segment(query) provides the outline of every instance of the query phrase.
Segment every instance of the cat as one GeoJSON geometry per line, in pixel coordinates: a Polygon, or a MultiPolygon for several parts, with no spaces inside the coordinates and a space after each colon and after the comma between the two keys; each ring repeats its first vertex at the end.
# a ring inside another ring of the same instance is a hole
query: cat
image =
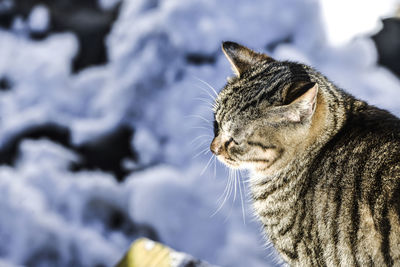
{"type": "Polygon", "coordinates": [[[233,42],[223,42],[222,48],[236,75],[230,78],[215,100],[214,117],[214,138],[210,146],[211,151],[227,166],[237,169],[248,169],[250,174],[250,188],[255,212],[267,236],[286,263],[293,266],[400,266],[400,120],[387,111],[368,104],[341,90],[316,70],[306,65],[287,61],[279,61],[233,42]]]}

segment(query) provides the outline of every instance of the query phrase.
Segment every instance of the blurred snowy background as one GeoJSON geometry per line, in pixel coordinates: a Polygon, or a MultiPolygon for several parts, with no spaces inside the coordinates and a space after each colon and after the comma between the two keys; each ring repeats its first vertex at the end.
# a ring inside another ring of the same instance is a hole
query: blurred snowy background
{"type": "Polygon", "coordinates": [[[277,58],[300,61],[314,66],[343,88],[355,95],[400,115],[399,19],[395,17],[399,1],[257,0],[187,0],[0,0],[0,266],[112,266],[122,257],[132,241],[141,236],[152,238],[176,249],[221,266],[279,266],[272,247],[265,245],[258,223],[254,221],[246,192],[245,173],[236,186],[227,191],[228,170],[211,159],[207,148],[212,137],[210,105],[213,95],[210,85],[219,91],[232,71],[220,50],[221,40],[236,41],[277,58]]]}

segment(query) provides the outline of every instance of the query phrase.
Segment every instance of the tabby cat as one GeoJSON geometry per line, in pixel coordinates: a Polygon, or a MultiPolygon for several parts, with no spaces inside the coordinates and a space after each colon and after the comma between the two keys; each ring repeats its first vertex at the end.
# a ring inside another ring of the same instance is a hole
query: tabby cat
{"type": "Polygon", "coordinates": [[[215,136],[210,146],[211,151],[224,163],[230,167],[250,170],[250,185],[255,211],[267,235],[283,259],[291,266],[400,266],[400,120],[389,112],[370,105],[341,90],[320,73],[307,65],[284,61],[278,61],[233,42],[224,42],[222,47],[236,74],[221,91],[216,99],[214,128],[215,136]]]}

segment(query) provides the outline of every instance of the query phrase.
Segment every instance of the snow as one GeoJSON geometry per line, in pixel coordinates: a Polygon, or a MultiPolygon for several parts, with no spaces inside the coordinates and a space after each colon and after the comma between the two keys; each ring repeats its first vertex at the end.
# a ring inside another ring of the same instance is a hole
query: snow
{"type": "Polygon", "coordinates": [[[113,8],[119,3],[122,1],[120,0],[99,0],[98,3],[101,8],[105,10],[109,10],[113,8]]]}
{"type": "MultiPolygon", "coordinates": [[[[121,12],[106,40],[109,61],[106,65],[88,68],[76,74],[71,74],[71,62],[78,49],[77,39],[72,33],[54,34],[41,41],[31,41],[22,33],[27,25],[32,29],[41,30],[45,28],[45,10],[35,8],[27,22],[17,17],[12,31],[0,30],[0,77],[6,77],[12,81],[12,90],[0,91],[0,146],[4,146],[16,135],[29,127],[51,123],[67,127],[71,132],[72,144],[79,145],[110,132],[122,124],[128,124],[135,130],[131,145],[138,155],[138,162],[124,162],[132,171],[122,183],[118,183],[112,175],[99,171],[70,172],[68,165],[79,160],[79,156],[67,148],[48,140],[24,140],[19,146],[19,157],[14,167],[0,165],[0,264],[20,265],[77,266],[113,265],[120,259],[132,241],[153,229],[160,241],[171,247],[220,266],[277,266],[279,261],[272,248],[265,244],[260,227],[253,217],[244,182],[230,191],[237,194],[224,202],[229,173],[226,169],[212,159],[207,148],[212,137],[211,106],[214,93],[210,86],[218,91],[232,74],[230,66],[220,50],[221,40],[237,41],[277,58],[301,61],[316,67],[339,85],[353,94],[399,115],[400,81],[385,68],[376,65],[377,57],[374,45],[368,38],[354,36],[364,29],[352,30],[352,39],[338,46],[323,26],[324,14],[318,1],[310,0],[232,1],[225,0],[217,1],[195,0],[188,2],[175,0],[153,1],[122,1],[121,12]],[[197,54],[214,58],[215,63],[195,65],[187,60],[187,55],[197,54]],[[267,51],[266,46],[289,37],[293,42],[278,44],[275,50],[267,51]],[[110,221],[116,213],[122,219],[118,228],[110,221]]],[[[98,3],[106,10],[119,1],[103,0],[98,3]]],[[[370,21],[376,22],[375,14],[370,21]]]]}
{"type": "Polygon", "coordinates": [[[378,2],[371,0],[355,0],[351,1],[341,0],[332,1],[326,0],[321,0],[321,8],[324,19],[323,21],[327,31],[328,40],[333,44],[338,45],[342,45],[349,42],[355,35],[359,34],[374,33],[379,31],[381,27],[380,19],[390,15],[393,16],[396,9],[400,4],[400,0],[383,0],[378,2]]]}
{"type": "Polygon", "coordinates": [[[32,10],[28,18],[28,22],[30,30],[36,32],[43,32],[48,28],[50,17],[49,18],[49,13],[46,7],[42,5],[36,5],[32,10]]]}

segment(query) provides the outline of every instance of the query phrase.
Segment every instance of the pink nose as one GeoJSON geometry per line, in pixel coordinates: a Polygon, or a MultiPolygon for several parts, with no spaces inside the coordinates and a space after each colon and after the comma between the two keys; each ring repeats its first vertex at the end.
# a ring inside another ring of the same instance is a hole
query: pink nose
{"type": "Polygon", "coordinates": [[[215,137],[210,145],[210,149],[213,154],[218,155],[220,154],[220,145],[218,145],[217,137],[216,139],[215,137]]]}

